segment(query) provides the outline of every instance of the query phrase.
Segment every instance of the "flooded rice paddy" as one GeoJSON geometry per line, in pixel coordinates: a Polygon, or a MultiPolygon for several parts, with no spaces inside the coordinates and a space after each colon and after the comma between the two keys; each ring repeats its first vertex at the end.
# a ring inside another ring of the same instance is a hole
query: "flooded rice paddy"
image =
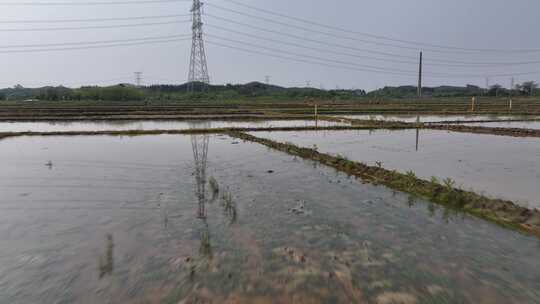
{"type": "Polygon", "coordinates": [[[335,116],[342,117],[351,119],[368,120],[398,121],[405,122],[416,122],[419,117],[420,122],[430,123],[434,122],[453,121],[474,121],[497,120],[508,120],[531,119],[535,119],[540,117],[536,116],[521,116],[499,115],[332,115],[335,116]]]}
{"type": "Polygon", "coordinates": [[[486,196],[512,200],[527,207],[540,208],[540,200],[538,189],[540,182],[540,138],[523,138],[428,130],[412,130],[389,131],[383,130],[371,131],[365,130],[357,131],[277,132],[251,133],[255,136],[267,138],[281,142],[290,142],[297,145],[311,148],[316,147],[321,152],[344,156],[351,160],[362,162],[374,166],[378,164],[385,168],[405,173],[410,170],[420,177],[429,180],[433,175],[441,180],[448,177],[454,179],[457,185],[467,190],[471,189],[486,196]]]}
{"type": "Polygon", "coordinates": [[[105,121],[55,121],[33,122],[0,122],[0,132],[24,132],[28,131],[37,132],[44,132],[81,131],[112,131],[135,130],[184,130],[196,128],[259,128],[282,127],[309,127],[317,125],[321,127],[334,126],[345,126],[350,125],[346,123],[322,121],[294,120],[272,120],[250,121],[214,121],[210,122],[206,120],[180,121],[167,120],[159,121],[155,120],[139,121],[120,121],[109,120],[105,121]]]}
{"type": "Polygon", "coordinates": [[[361,183],[331,169],[253,144],[239,142],[226,136],[195,136],[164,135],[135,137],[20,137],[0,141],[0,226],[0,303],[341,303],[538,303],[540,296],[540,241],[466,215],[460,214],[382,187],[361,183]]]}
{"type": "Polygon", "coordinates": [[[497,128],[513,128],[534,129],[539,130],[540,128],[540,121],[523,121],[519,122],[515,121],[516,122],[498,122],[476,123],[463,123],[463,125],[470,126],[494,127],[497,128]]]}

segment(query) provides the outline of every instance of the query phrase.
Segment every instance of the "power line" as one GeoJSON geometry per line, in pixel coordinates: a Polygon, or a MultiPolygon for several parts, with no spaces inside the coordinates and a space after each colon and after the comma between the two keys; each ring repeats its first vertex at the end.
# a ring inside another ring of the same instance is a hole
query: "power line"
{"type": "Polygon", "coordinates": [[[370,72],[395,75],[404,76],[410,77],[412,75],[407,74],[388,72],[384,72],[376,70],[353,68],[349,66],[345,66],[329,64],[322,62],[313,61],[300,58],[291,57],[275,54],[262,52],[254,50],[238,47],[216,42],[206,40],[205,42],[210,44],[219,46],[231,49],[238,50],[248,53],[256,54],[271,57],[292,61],[311,64],[315,64],[317,65],[335,68],[351,70],[355,71],[370,72]]]}
{"type": "MultiPolygon", "coordinates": [[[[350,54],[328,50],[323,49],[314,47],[307,46],[303,44],[296,43],[279,40],[261,36],[235,30],[229,29],[224,27],[216,26],[210,24],[206,24],[206,26],[218,29],[224,31],[234,33],[256,39],[266,41],[303,48],[313,50],[324,52],[328,52],[341,55],[354,57],[381,61],[388,62],[400,63],[417,64],[416,62],[408,61],[395,60],[388,58],[380,58],[360,55],[350,54]]],[[[331,44],[327,44],[321,41],[323,43],[326,45],[333,45],[331,44]]]]}
{"type": "MultiPolygon", "coordinates": [[[[398,70],[378,67],[361,65],[349,62],[333,60],[314,56],[308,56],[304,54],[300,54],[271,48],[261,47],[256,45],[211,35],[216,38],[245,45],[249,45],[269,51],[288,54],[296,57],[290,57],[272,53],[261,52],[261,51],[228,45],[211,41],[205,41],[208,43],[232,49],[239,50],[250,53],[300,62],[320,65],[329,67],[345,69],[356,71],[370,72],[393,75],[406,76],[417,76],[417,71],[412,71],[398,70]]],[[[432,73],[432,74],[427,75],[432,78],[482,78],[486,77],[486,74],[465,74],[461,75],[455,74],[432,73]]],[[[540,74],[540,71],[531,71],[529,72],[501,74],[492,74],[488,77],[502,77],[522,75],[533,75],[540,74]]]]}
{"type": "Polygon", "coordinates": [[[140,27],[149,26],[166,25],[171,24],[188,23],[192,20],[182,20],[180,21],[161,22],[149,23],[142,23],[130,24],[116,25],[96,26],[74,27],[69,27],[47,28],[34,28],[12,29],[0,29],[0,32],[20,32],[43,31],[64,31],[75,30],[98,29],[102,29],[121,28],[140,27]]]}
{"type": "Polygon", "coordinates": [[[178,80],[167,78],[157,77],[145,75],[145,79],[157,80],[162,81],[167,81],[171,83],[177,83],[184,84],[188,82],[188,80],[178,80]]]}
{"type": "MultiPolygon", "coordinates": [[[[302,57],[316,60],[329,62],[333,64],[341,64],[355,66],[360,68],[364,68],[374,70],[378,70],[384,72],[397,72],[416,76],[418,71],[410,70],[404,70],[370,65],[360,64],[354,62],[338,60],[315,56],[299,53],[291,52],[286,50],[267,47],[242,41],[231,39],[209,34],[206,34],[206,36],[213,37],[218,39],[240,44],[262,49],[267,51],[278,52],[290,55],[302,57]]],[[[485,74],[479,75],[469,75],[438,73],[434,72],[428,75],[434,77],[442,77],[446,78],[459,77],[485,77],[485,74]]]]}
{"type": "Polygon", "coordinates": [[[284,18],[308,24],[343,32],[365,36],[377,39],[385,40],[420,46],[425,47],[432,47],[457,51],[478,52],[508,53],[523,53],[540,52],[540,49],[496,49],[474,48],[467,48],[444,45],[433,44],[421,42],[399,39],[381,35],[377,35],[363,32],[355,31],[339,27],[329,25],[280,13],[260,8],[233,0],[223,0],[249,9],[284,18]]]}
{"type": "Polygon", "coordinates": [[[158,40],[180,38],[186,38],[191,36],[191,34],[186,34],[182,35],[159,36],[138,38],[131,39],[109,40],[78,42],[53,43],[45,44],[30,44],[8,45],[0,45],[0,49],[4,48],[26,48],[43,47],[66,46],[80,45],[103,44],[116,43],[131,42],[153,40],[158,40]]]}
{"type": "Polygon", "coordinates": [[[139,1],[99,1],[91,2],[87,1],[81,2],[0,2],[0,6],[78,6],[101,5],[120,5],[143,4],[155,4],[166,3],[183,2],[187,2],[190,0],[143,0],[139,1]]]}
{"type": "MultiPolygon", "coordinates": [[[[309,32],[315,33],[331,37],[337,38],[359,42],[369,44],[405,49],[417,51],[420,48],[416,47],[412,47],[402,46],[381,42],[372,41],[363,39],[359,39],[354,37],[339,35],[332,33],[321,31],[306,27],[296,25],[289,23],[278,21],[271,19],[259,16],[253,15],[239,11],[222,7],[214,4],[208,4],[212,7],[231,12],[244,16],[260,20],[271,23],[277,24],[291,28],[294,28],[309,32]]],[[[444,52],[446,51],[434,50],[430,51],[437,52],[444,52]]]]}
{"type": "Polygon", "coordinates": [[[222,37],[214,35],[206,34],[206,36],[235,43],[246,45],[270,51],[283,53],[295,56],[303,57],[322,61],[326,61],[339,64],[354,65],[363,68],[373,69],[377,69],[383,71],[395,71],[405,73],[409,73],[414,74],[417,72],[408,70],[388,69],[387,68],[368,65],[359,64],[351,62],[336,60],[315,56],[305,54],[301,54],[280,49],[266,47],[246,42],[222,37]]]}
{"type": "Polygon", "coordinates": [[[172,18],[185,17],[189,17],[189,14],[178,14],[176,15],[168,15],[146,16],[125,17],[111,18],[102,18],[80,19],[53,19],[45,20],[47,19],[39,20],[0,20],[0,24],[22,24],[51,23],[63,23],[86,22],[95,22],[118,21],[138,20],[159,19],[172,18]]]}
{"type": "MultiPolygon", "coordinates": [[[[129,78],[125,75],[124,77],[120,77],[107,79],[93,80],[86,80],[82,81],[65,83],[61,81],[51,81],[54,83],[61,83],[61,85],[68,85],[68,86],[76,84],[80,84],[84,82],[87,83],[102,83],[114,81],[125,80],[129,78]]],[[[33,86],[44,86],[46,85],[42,82],[35,82],[33,81],[29,82],[25,82],[21,83],[16,81],[14,82],[0,82],[2,84],[14,84],[12,83],[19,84],[23,84],[26,86],[30,85],[33,86]]]]}
{"type": "MultiPolygon", "coordinates": [[[[207,23],[206,26],[233,33],[260,40],[283,44],[322,52],[334,53],[334,54],[365,59],[386,62],[398,63],[414,65],[418,65],[418,61],[395,60],[397,59],[375,57],[341,52],[327,49],[323,49],[315,47],[311,47],[304,44],[290,42],[269,38],[265,36],[256,35],[231,29],[220,26],[215,26],[207,23]]],[[[491,67],[486,65],[475,66],[474,64],[460,64],[438,63],[430,63],[426,65],[432,66],[451,67],[468,67],[472,68],[487,67],[491,67]]],[[[532,61],[530,62],[522,62],[493,64],[493,66],[525,65],[536,64],[534,63],[540,64],[540,61],[532,61]]],[[[329,46],[336,46],[353,50],[358,50],[358,49],[345,46],[328,43],[321,41],[317,42],[329,46]]]]}
{"type": "Polygon", "coordinates": [[[55,48],[36,49],[14,50],[0,50],[0,54],[8,54],[29,53],[50,52],[59,51],[82,50],[107,48],[125,46],[145,45],[150,44],[158,44],[174,42],[191,40],[191,38],[186,38],[182,39],[176,39],[158,40],[129,43],[115,44],[99,45],[91,46],[77,47],[55,48]]]}
{"type": "MultiPolygon", "coordinates": [[[[322,45],[357,51],[384,56],[414,60],[416,65],[417,56],[410,56],[387,52],[363,48],[359,48],[346,45],[329,42],[292,34],[287,32],[279,31],[261,27],[229,19],[206,13],[205,16],[206,16],[229,23],[242,26],[261,31],[295,39],[315,43],[322,45]]],[[[512,62],[477,62],[453,60],[437,59],[424,58],[424,64],[431,65],[448,66],[453,65],[457,66],[461,65],[466,66],[474,65],[485,66],[502,66],[521,65],[540,64],[540,61],[512,62]]],[[[216,26],[207,23],[207,26],[244,34],[245,36],[245,33],[216,26]]]]}
{"type": "Polygon", "coordinates": [[[363,49],[357,48],[336,44],[324,42],[315,39],[307,38],[304,36],[300,36],[288,33],[267,29],[262,27],[258,27],[251,24],[244,23],[229,19],[221,17],[206,13],[205,16],[207,16],[230,23],[238,25],[245,26],[250,28],[275,34],[302,40],[321,44],[337,46],[338,47],[352,49],[359,51],[381,55],[386,56],[411,59],[416,59],[416,57],[384,52],[367,49],[363,49]]]}

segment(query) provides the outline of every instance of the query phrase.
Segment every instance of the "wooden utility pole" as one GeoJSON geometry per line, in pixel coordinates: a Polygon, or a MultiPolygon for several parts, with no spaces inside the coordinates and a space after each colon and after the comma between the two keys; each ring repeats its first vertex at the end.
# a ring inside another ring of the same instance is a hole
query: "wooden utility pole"
{"type": "Polygon", "coordinates": [[[423,65],[422,67],[423,61],[423,54],[424,53],[420,52],[419,66],[419,70],[418,87],[418,97],[421,98],[422,96],[422,75],[423,65]]]}

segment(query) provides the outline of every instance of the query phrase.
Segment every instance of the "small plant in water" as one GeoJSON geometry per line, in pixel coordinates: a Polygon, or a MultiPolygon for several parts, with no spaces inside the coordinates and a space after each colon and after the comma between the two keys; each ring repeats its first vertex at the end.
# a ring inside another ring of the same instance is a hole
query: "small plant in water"
{"type": "Polygon", "coordinates": [[[211,257],[212,255],[212,249],[210,235],[208,229],[204,229],[201,233],[200,238],[201,238],[201,242],[200,246],[199,251],[200,254],[206,257],[211,257]]]}
{"type": "Polygon", "coordinates": [[[348,159],[344,156],[338,153],[336,156],[336,157],[338,160],[339,161],[348,161],[348,159]]]}
{"type": "Polygon", "coordinates": [[[113,255],[114,247],[113,237],[112,234],[108,234],[106,240],[107,240],[106,249],[106,253],[104,257],[103,256],[99,258],[99,277],[100,279],[104,277],[105,275],[112,274],[112,273],[114,269],[114,259],[113,255]]]}
{"type": "Polygon", "coordinates": [[[214,177],[210,177],[209,180],[209,184],[211,192],[212,190],[213,195],[217,195],[219,192],[219,185],[217,181],[214,177]]]}
{"type": "Polygon", "coordinates": [[[455,185],[455,181],[454,180],[450,178],[447,178],[443,180],[443,183],[446,188],[450,191],[454,189],[455,185]]]}
{"type": "Polygon", "coordinates": [[[408,188],[411,188],[415,186],[417,179],[417,177],[415,173],[411,170],[410,170],[406,172],[406,184],[408,188]]]}
{"type": "Polygon", "coordinates": [[[416,179],[417,177],[415,173],[411,170],[410,170],[406,172],[407,177],[410,179],[416,179]]]}
{"type": "Polygon", "coordinates": [[[413,207],[415,205],[416,199],[413,195],[409,195],[407,201],[407,203],[409,207],[413,207]]]}
{"type": "Polygon", "coordinates": [[[232,224],[236,222],[237,216],[237,212],[236,205],[234,201],[230,192],[227,192],[223,194],[222,198],[222,202],[223,210],[225,214],[229,219],[229,223],[232,224]]]}

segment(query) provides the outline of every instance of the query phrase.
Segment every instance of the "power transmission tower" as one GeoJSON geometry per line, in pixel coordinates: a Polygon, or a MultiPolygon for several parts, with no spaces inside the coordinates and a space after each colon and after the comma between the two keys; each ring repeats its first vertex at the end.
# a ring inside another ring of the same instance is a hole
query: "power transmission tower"
{"type": "Polygon", "coordinates": [[[422,79],[423,65],[422,67],[423,61],[423,54],[424,53],[420,52],[419,66],[419,70],[418,87],[418,97],[421,98],[422,96],[422,79]]]}
{"type": "Polygon", "coordinates": [[[511,80],[511,88],[510,86],[511,93],[513,89],[514,91],[515,81],[514,77],[512,77],[511,80]]]}
{"type": "Polygon", "coordinates": [[[271,76],[267,75],[265,77],[265,82],[268,86],[270,84],[271,76]]]}
{"type": "Polygon", "coordinates": [[[203,91],[210,82],[204,45],[203,36],[202,8],[203,4],[200,0],[193,0],[193,6],[191,10],[193,22],[192,29],[193,34],[189,73],[188,78],[189,83],[188,88],[189,92],[193,92],[196,84],[202,85],[203,91]]]}
{"type": "Polygon", "coordinates": [[[141,87],[142,77],[142,72],[136,72],[134,73],[135,75],[135,82],[137,87],[141,87]]]}
{"type": "Polygon", "coordinates": [[[307,80],[309,81],[306,81],[306,87],[309,88],[311,87],[311,81],[307,80]]]}

